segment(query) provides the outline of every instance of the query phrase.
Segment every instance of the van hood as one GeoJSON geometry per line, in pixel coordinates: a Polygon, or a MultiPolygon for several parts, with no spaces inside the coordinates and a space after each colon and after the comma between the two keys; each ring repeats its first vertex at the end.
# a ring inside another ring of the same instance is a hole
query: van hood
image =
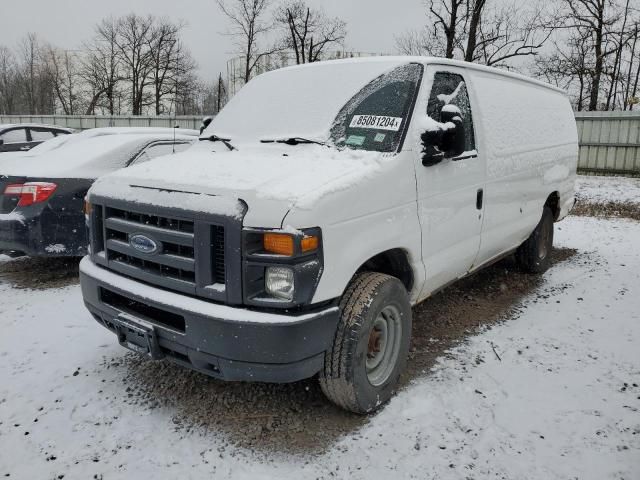
{"type": "Polygon", "coordinates": [[[224,197],[229,200],[241,200],[249,206],[244,221],[246,226],[261,227],[278,227],[289,210],[293,208],[310,210],[325,197],[350,188],[356,184],[377,175],[391,156],[387,154],[350,150],[339,150],[319,145],[303,144],[292,146],[274,144],[264,145],[244,145],[233,151],[221,151],[225,148],[218,143],[202,142],[183,153],[159,158],[143,164],[115,172],[99,179],[91,190],[91,194],[107,197],[119,196],[118,192],[126,193],[128,201],[136,194],[130,188],[141,187],[140,191],[150,189],[203,194],[224,197]]]}

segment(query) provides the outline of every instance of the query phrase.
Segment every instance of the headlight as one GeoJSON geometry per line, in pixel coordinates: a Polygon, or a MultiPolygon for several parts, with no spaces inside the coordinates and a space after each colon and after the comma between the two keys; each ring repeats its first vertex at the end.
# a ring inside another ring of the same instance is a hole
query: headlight
{"type": "Polygon", "coordinates": [[[269,230],[254,228],[245,228],[243,232],[243,297],[245,305],[272,308],[292,308],[310,304],[323,272],[323,258],[322,233],[320,227],[312,227],[298,230],[291,228],[269,230]]]}
{"type": "Polygon", "coordinates": [[[294,272],[291,268],[281,267],[267,267],[265,275],[265,288],[266,292],[274,297],[282,299],[290,302],[293,300],[295,288],[294,272]]]}

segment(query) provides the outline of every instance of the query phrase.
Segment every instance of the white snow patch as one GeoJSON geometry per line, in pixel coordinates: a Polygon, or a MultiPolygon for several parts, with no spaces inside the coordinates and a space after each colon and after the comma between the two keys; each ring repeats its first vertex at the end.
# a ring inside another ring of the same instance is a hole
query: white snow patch
{"type": "Polygon", "coordinates": [[[300,230],[288,224],[284,226],[284,227],[282,230],[283,232],[288,233],[292,235],[303,235],[303,232],[300,230]]]}
{"type": "Polygon", "coordinates": [[[239,151],[210,151],[210,141],[202,143],[175,157],[162,157],[151,162],[115,172],[98,180],[90,192],[112,197],[114,193],[127,200],[139,198],[122,185],[136,185],[159,189],[192,191],[247,201],[251,207],[250,200],[277,200],[285,202],[285,206],[306,209],[312,208],[321,198],[334,192],[346,189],[379,173],[384,165],[392,161],[396,156],[375,152],[359,151],[348,149],[341,150],[315,145],[284,146],[280,145],[238,144],[239,151]],[[177,170],[176,162],[181,166],[177,170]],[[123,197],[124,189],[127,196],[123,197]]]}
{"type": "Polygon", "coordinates": [[[126,368],[105,368],[104,359],[126,355],[113,334],[98,325],[84,309],[79,287],[39,291],[13,289],[0,278],[0,421],[0,473],[17,478],[90,478],[97,474],[110,478],[187,478],[256,479],[345,478],[356,479],[423,478],[612,479],[635,478],[640,464],[640,388],[640,357],[637,352],[640,341],[640,250],[640,222],[571,217],[557,225],[557,245],[580,250],[580,257],[554,266],[545,276],[540,293],[548,296],[526,298],[519,317],[476,336],[441,359],[433,371],[415,380],[365,425],[320,454],[312,457],[283,453],[266,455],[231,446],[225,431],[176,430],[173,419],[180,411],[124,402],[126,368]],[[47,461],[47,455],[56,455],[57,461],[47,461]]]}
{"type": "Polygon", "coordinates": [[[599,203],[616,202],[637,204],[640,205],[640,178],[597,176],[587,176],[579,175],[576,182],[577,198],[581,201],[591,203],[599,203]]]}
{"type": "Polygon", "coordinates": [[[52,244],[45,247],[45,251],[49,253],[62,253],[66,251],[66,246],[62,244],[52,244]]]}
{"type": "Polygon", "coordinates": [[[243,206],[236,199],[194,192],[195,193],[180,191],[160,190],[165,184],[157,185],[157,188],[151,188],[119,182],[112,182],[104,177],[97,181],[89,191],[90,202],[95,195],[103,195],[109,198],[121,200],[164,208],[179,207],[190,212],[197,212],[227,216],[238,219],[242,217],[244,210],[243,206]]]}

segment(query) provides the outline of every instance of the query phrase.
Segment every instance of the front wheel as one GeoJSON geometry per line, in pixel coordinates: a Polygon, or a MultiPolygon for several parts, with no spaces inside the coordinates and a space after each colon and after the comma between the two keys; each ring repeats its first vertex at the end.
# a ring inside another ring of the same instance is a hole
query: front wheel
{"type": "Polygon", "coordinates": [[[343,296],[340,306],[341,316],[332,348],[325,356],[325,365],[320,375],[320,384],[323,391],[330,400],[344,409],[361,414],[372,412],[390,399],[395,392],[400,376],[405,369],[411,335],[412,315],[408,294],[403,284],[396,278],[384,274],[367,272],[359,275],[354,279],[343,296]]]}
{"type": "Polygon", "coordinates": [[[520,246],[516,252],[516,257],[519,264],[526,272],[533,273],[542,273],[548,269],[550,264],[554,233],[554,219],[553,214],[550,208],[544,207],[542,218],[528,239],[520,246]]]}

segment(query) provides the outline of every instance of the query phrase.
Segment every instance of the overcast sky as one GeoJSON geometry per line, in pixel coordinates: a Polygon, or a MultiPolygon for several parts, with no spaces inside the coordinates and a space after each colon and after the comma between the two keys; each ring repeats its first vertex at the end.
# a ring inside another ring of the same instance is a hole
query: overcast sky
{"type": "MultiPolygon", "coordinates": [[[[111,15],[118,16],[133,12],[140,14],[152,14],[186,21],[188,25],[184,32],[184,40],[198,62],[203,78],[212,79],[221,71],[226,74],[226,61],[234,55],[230,39],[220,34],[226,30],[227,20],[221,15],[214,0],[3,0],[0,12],[0,45],[15,46],[20,39],[29,32],[35,32],[43,40],[65,49],[79,48],[83,41],[91,37],[94,25],[103,18],[111,15]]],[[[341,17],[348,24],[348,35],[345,46],[347,50],[367,52],[394,53],[394,36],[408,29],[413,29],[425,24],[425,9],[422,0],[308,0],[309,4],[323,7],[328,14],[341,17]]]]}

